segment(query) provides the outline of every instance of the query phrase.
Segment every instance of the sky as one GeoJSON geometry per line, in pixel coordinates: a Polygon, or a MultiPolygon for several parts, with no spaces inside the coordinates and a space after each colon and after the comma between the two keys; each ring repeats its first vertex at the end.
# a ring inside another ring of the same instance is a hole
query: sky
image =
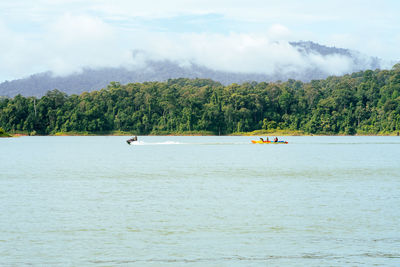
{"type": "Polygon", "coordinates": [[[292,41],[308,40],[324,45],[351,49],[369,56],[374,56],[390,61],[400,61],[400,0],[339,0],[325,1],[317,0],[287,1],[253,0],[242,1],[232,0],[150,0],[146,1],[127,0],[0,0],[0,81],[18,79],[40,72],[51,71],[58,75],[65,75],[80,71],[87,67],[121,67],[133,68],[143,65],[146,59],[160,60],[172,60],[184,65],[194,63],[204,65],[217,70],[249,72],[271,73],[278,64],[296,67],[306,67],[313,64],[329,70],[334,74],[342,72],[349,68],[347,58],[335,57],[316,57],[304,58],[288,43],[292,41]]]}

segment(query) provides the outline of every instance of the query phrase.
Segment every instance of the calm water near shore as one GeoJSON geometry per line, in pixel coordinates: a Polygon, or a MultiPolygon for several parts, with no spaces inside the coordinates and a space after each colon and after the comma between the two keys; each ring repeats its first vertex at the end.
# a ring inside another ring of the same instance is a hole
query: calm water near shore
{"type": "Polygon", "coordinates": [[[91,137],[27,137],[0,139],[0,266],[166,266],[373,266],[400,266],[400,137],[284,137],[290,144],[268,145],[250,144],[251,137],[139,137],[139,142],[128,146],[125,141],[129,137],[113,136],[91,137]]]}

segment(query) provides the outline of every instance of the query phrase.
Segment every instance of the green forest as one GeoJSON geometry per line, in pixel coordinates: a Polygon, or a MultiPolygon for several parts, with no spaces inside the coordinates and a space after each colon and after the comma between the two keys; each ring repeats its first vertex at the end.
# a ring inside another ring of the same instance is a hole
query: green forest
{"type": "Polygon", "coordinates": [[[105,133],[121,131],[139,135],[158,134],[168,134],[203,133],[222,135],[259,130],[283,129],[301,131],[307,134],[394,134],[400,131],[400,64],[396,64],[391,70],[368,70],[338,77],[333,76],[323,80],[316,80],[306,83],[294,80],[283,82],[251,82],[240,84],[231,84],[226,86],[208,79],[171,79],[165,82],[155,82],[133,83],[122,85],[117,82],[110,83],[107,88],[78,95],[68,95],[57,90],[50,91],[42,98],[17,96],[10,98],[0,98],[0,127],[7,132],[46,135],[60,133],[105,133]]]}

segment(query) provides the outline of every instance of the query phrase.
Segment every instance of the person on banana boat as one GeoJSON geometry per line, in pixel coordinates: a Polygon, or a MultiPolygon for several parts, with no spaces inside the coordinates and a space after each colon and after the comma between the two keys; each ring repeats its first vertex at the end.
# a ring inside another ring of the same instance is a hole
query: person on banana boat
{"type": "Polygon", "coordinates": [[[263,138],[260,138],[260,141],[265,142],[269,142],[269,136],[268,138],[267,136],[265,141],[263,138]]]}

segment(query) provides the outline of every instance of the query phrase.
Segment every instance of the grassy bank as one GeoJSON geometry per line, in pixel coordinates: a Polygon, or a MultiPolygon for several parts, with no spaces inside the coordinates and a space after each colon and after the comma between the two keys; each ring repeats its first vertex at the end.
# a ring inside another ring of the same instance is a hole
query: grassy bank
{"type": "Polygon", "coordinates": [[[56,136],[128,136],[135,135],[135,133],[122,131],[116,131],[96,132],[90,132],[86,131],[80,132],[76,131],[73,131],[69,132],[57,132],[53,134],[51,134],[49,135],[56,136]]]}
{"type": "Polygon", "coordinates": [[[349,135],[344,133],[332,134],[334,133],[315,133],[313,134],[298,130],[280,129],[271,129],[269,130],[257,130],[250,132],[238,132],[230,134],[232,136],[398,136],[400,135],[398,131],[390,132],[383,132],[373,133],[363,132],[359,131],[353,135],[349,135]]]}
{"type": "Polygon", "coordinates": [[[257,130],[250,132],[236,132],[229,135],[233,136],[307,136],[312,135],[299,130],[279,129],[271,129],[269,130],[257,130]]]}
{"type": "Polygon", "coordinates": [[[11,137],[11,135],[6,132],[1,128],[0,129],[0,137],[11,137]]]}
{"type": "MultiPolygon", "coordinates": [[[[229,134],[222,134],[229,136],[268,136],[272,137],[277,136],[350,136],[343,133],[336,134],[328,133],[317,133],[313,134],[298,130],[280,129],[271,129],[267,130],[257,130],[249,132],[237,132],[229,134]]],[[[143,135],[138,133],[123,131],[92,132],[84,131],[80,132],[74,131],[69,132],[57,132],[48,135],[51,136],[128,136],[143,135]]],[[[215,133],[210,131],[175,131],[171,132],[167,131],[154,131],[146,135],[151,136],[219,136],[215,133]]],[[[0,137],[5,137],[30,136],[41,135],[34,132],[19,132],[7,133],[2,129],[0,127],[0,137]]],[[[387,132],[371,133],[358,131],[354,136],[399,136],[399,133],[397,131],[393,132],[387,132]]]]}
{"type": "MultiPolygon", "coordinates": [[[[86,132],[58,132],[54,134],[50,134],[56,136],[130,136],[139,135],[139,134],[132,132],[119,131],[103,132],[88,132],[84,131],[86,132]]],[[[206,131],[196,131],[176,132],[158,131],[154,132],[154,131],[147,135],[150,136],[209,136],[216,135],[212,132],[206,131]]]]}
{"type": "Polygon", "coordinates": [[[213,132],[209,131],[176,131],[172,132],[164,131],[154,131],[149,134],[151,136],[214,136],[217,135],[213,132]]]}

